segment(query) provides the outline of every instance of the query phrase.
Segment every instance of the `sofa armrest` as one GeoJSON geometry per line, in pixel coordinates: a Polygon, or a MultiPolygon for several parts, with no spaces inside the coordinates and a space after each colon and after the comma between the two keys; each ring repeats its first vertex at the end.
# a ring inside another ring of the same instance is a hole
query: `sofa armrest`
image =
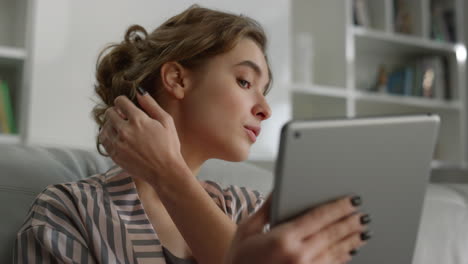
{"type": "Polygon", "coordinates": [[[413,264],[461,264],[468,263],[468,184],[430,184],[427,189],[421,222],[414,256],[413,260],[413,264]]]}

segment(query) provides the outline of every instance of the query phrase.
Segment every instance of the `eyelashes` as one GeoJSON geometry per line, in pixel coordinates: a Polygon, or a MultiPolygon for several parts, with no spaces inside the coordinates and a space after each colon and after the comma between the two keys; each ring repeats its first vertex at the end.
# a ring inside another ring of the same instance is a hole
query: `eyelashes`
{"type": "Polygon", "coordinates": [[[251,83],[243,79],[237,79],[238,84],[243,88],[248,89],[251,87],[251,83]]]}

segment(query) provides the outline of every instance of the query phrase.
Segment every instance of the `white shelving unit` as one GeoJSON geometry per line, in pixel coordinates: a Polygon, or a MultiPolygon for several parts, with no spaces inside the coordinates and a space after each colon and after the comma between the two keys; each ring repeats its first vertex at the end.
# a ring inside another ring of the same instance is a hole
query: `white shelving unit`
{"type": "Polygon", "coordinates": [[[0,46],[0,57],[3,63],[5,64],[9,62],[12,63],[21,63],[26,57],[26,53],[25,49],[21,48],[12,47],[4,46],[0,46]]]}
{"type": "Polygon", "coordinates": [[[0,134],[0,143],[17,143],[22,142],[25,137],[26,130],[26,117],[28,106],[27,100],[29,93],[27,82],[28,77],[29,63],[28,44],[30,32],[30,6],[32,2],[29,0],[0,0],[0,80],[5,81],[8,86],[10,91],[13,114],[17,133],[13,134],[0,134]]]}
{"type": "Polygon", "coordinates": [[[297,47],[295,36],[306,33],[313,37],[313,83],[300,83],[299,77],[301,69],[296,65],[302,65],[293,60],[292,67],[293,81],[292,90],[293,118],[308,119],[331,117],[353,117],[375,115],[412,114],[433,112],[441,116],[441,127],[434,157],[434,167],[442,167],[446,164],[462,166],[466,166],[468,160],[467,101],[465,30],[464,0],[451,0],[455,10],[457,43],[451,43],[433,40],[430,38],[431,0],[408,0],[414,31],[410,34],[395,33],[393,0],[367,0],[368,10],[371,23],[368,27],[358,26],[353,23],[353,0],[291,0],[292,34],[293,38],[291,47],[297,47]],[[439,55],[448,61],[447,71],[450,85],[451,98],[429,98],[388,94],[384,92],[369,92],[368,88],[375,82],[379,66],[383,64],[393,69],[415,58],[439,55]]]}
{"type": "Polygon", "coordinates": [[[16,135],[2,134],[0,134],[0,143],[10,143],[14,144],[22,142],[20,136],[16,135]]]}

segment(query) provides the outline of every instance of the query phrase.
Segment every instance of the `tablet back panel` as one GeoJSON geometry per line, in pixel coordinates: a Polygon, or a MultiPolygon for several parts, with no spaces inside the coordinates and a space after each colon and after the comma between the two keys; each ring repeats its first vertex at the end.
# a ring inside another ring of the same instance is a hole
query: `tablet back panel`
{"type": "Polygon", "coordinates": [[[430,167],[439,126],[439,117],[434,115],[420,116],[367,118],[336,120],[310,121],[292,121],[285,125],[282,131],[279,156],[277,162],[271,220],[273,226],[319,204],[347,195],[358,194],[364,199],[360,210],[371,215],[372,221],[369,227],[373,238],[363,247],[351,263],[369,264],[374,263],[411,263],[421,215],[424,196],[430,173],[430,167]]]}

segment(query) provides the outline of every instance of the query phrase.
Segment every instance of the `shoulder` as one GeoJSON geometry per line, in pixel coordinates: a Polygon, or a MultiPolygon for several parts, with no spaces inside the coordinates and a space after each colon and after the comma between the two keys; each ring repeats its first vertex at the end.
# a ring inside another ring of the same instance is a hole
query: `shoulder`
{"type": "MultiPolygon", "coordinates": [[[[84,263],[81,258],[85,258],[89,261],[104,245],[94,242],[101,232],[107,228],[112,228],[111,223],[105,218],[115,216],[115,209],[110,202],[112,193],[107,190],[122,186],[129,176],[121,170],[109,171],[105,173],[93,175],[83,180],[47,186],[36,198],[31,207],[25,221],[17,234],[15,248],[15,253],[19,260],[24,256],[23,252],[34,252],[34,254],[43,254],[48,257],[52,255],[62,262],[84,263]],[[76,249],[80,254],[69,253],[76,249]],[[60,244],[66,240],[66,247],[60,244]],[[40,249],[36,246],[40,244],[40,249]]],[[[120,246],[124,249],[124,243],[120,246]]]]}
{"type": "Polygon", "coordinates": [[[36,227],[43,226],[49,228],[53,228],[64,231],[77,230],[83,229],[83,221],[89,213],[89,209],[88,204],[92,201],[101,200],[104,193],[104,185],[106,177],[106,173],[94,175],[79,181],[56,184],[47,186],[35,199],[30,208],[23,225],[19,232],[36,227]]]}
{"type": "Polygon", "coordinates": [[[97,199],[101,197],[109,186],[115,185],[114,179],[121,174],[122,178],[128,178],[124,171],[118,167],[114,167],[103,173],[93,175],[78,181],[49,185],[37,196],[34,204],[42,202],[48,202],[54,204],[63,204],[67,202],[76,203],[85,203],[89,199],[97,199]]]}
{"type": "Polygon", "coordinates": [[[224,187],[217,183],[212,181],[202,181],[201,184],[217,204],[231,219],[237,223],[251,214],[258,210],[265,200],[263,195],[258,191],[246,187],[231,185],[224,187]]]}
{"type": "Polygon", "coordinates": [[[56,184],[47,186],[37,197],[33,205],[44,203],[48,203],[59,206],[61,205],[70,208],[70,204],[75,204],[79,202],[85,202],[87,198],[91,196],[86,194],[94,194],[93,197],[98,197],[97,193],[102,193],[104,186],[104,174],[98,174],[89,177],[85,179],[79,181],[56,184]]]}

